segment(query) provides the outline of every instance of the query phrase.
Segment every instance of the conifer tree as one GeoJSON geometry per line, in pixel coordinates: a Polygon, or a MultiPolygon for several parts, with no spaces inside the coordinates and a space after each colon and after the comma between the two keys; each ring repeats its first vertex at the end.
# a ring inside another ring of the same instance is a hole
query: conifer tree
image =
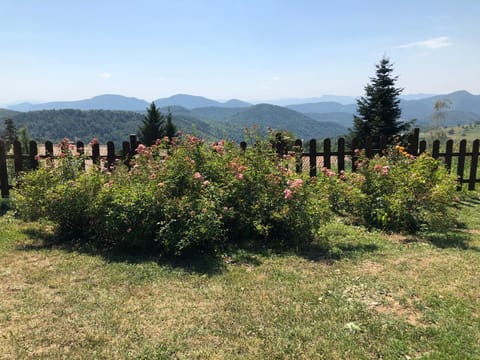
{"type": "Polygon", "coordinates": [[[153,101],[147,110],[147,113],[144,117],[143,122],[143,126],[139,127],[139,139],[144,145],[149,146],[153,145],[157,139],[161,139],[166,135],[165,130],[165,117],[161,113],[156,106],[153,101]]]}
{"type": "Polygon", "coordinates": [[[13,121],[11,118],[7,118],[4,122],[5,126],[5,129],[2,137],[5,142],[6,149],[8,150],[15,140],[17,140],[17,131],[13,121]]]}
{"type": "Polygon", "coordinates": [[[173,137],[175,137],[177,131],[176,127],[173,122],[173,117],[170,111],[170,109],[167,115],[167,117],[165,130],[166,136],[170,139],[168,140],[172,140],[173,137]]]}
{"type": "Polygon", "coordinates": [[[371,136],[374,141],[374,146],[378,146],[378,140],[381,135],[386,135],[388,144],[392,144],[396,136],[401,134],[410,128],[411,122],[405,123],[400,120],[401,113],[399,96],[404,89],[395,87],[398,76],[392,76],[393,67],[389,59],[384,57],[376,67],[376,72],[375,77],[370,78],[370,83],[365,86],[365,96],[357,100],[357,110],[358,116],[354,114],[354,123],[349,135],[350,140],[356,139],[358,147],[364,147],[366,137],[371,136]]]}

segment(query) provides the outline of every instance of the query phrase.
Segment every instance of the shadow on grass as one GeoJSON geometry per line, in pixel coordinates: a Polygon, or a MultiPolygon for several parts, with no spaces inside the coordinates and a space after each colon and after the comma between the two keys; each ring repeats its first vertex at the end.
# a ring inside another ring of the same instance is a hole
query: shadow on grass
{"type": "Polygon", "coordinates": [[[431,244],[439,248],[445,249],[450,248],[455,248],[465,250],[480,251],[479,247],[471,245],[472,240],[471,238],[471,234],[465,231],[449,231],[451,232],[425,234],[420,237],[427,241],[431,244]]]}
{"type": "Polygon", "coordinates": [[[28,228],[23,231],[27,235],[34,241],[31,243],[19,245],[17,250],[30,251],[36,251],[46,249],[52,250],[55,249],[67,252],[75,252],[95,256],[99,256],[111,263],[121,262],[131,264],[140,264],[150,262],[154,262],[161,266],[177,269],[192,273],[196,273],[204,275],[213,275],[222,273],[225,269],[226,265],[222,258],[216,254],[205,252],[191,252],[179,257],[161,255],[140,249],[118,249],[100,248],[96,246],[90,241],[84,239],[78,238],[74,240],[72,238],[66,239],[55,234],[50,231],[33,228],[28,228]]]}

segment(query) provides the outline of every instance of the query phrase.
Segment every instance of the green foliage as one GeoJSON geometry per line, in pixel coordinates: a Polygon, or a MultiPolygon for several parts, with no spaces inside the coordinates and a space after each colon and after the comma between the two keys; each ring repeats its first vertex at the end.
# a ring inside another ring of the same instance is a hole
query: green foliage
{"type": "Polygon", "coordinates": [[[358,161],[358,172],[351,174],[342,174],[343,180],[336,181],[331,197],[335,210],[351,216],[354,220],[359,221],[368,226],[390,231],[395,231],[412,233],[422,230],[442,230],[453,226],[454,222],[451,211],[451,206],[456,199],[455,190],[456,182],[454,177],[450,175],[442,164],[427,154],[422,154],[418,158],[414,158],[406,153],[403,147],[395,146],[384,157],[377,156],[373,159],[368,159],[362,153],[358,161]]]}
{"type": "Polygon", "coordinates": [[[15,193],[15,201],[19,214],[28,219],[44,218],[55,222],[61,235],[90,240],[98,246],[133,248],[144,251],[179,255],[193,251],[216,252],[226,246],[246,243],[296,249],[321,236],[320,227],[329,221],[333,212],[368,226],[390,231],[415,232],[422,230],[436,230],[453,225],[449,210],[454,200],[455,181],[438,161],[425,154],[413,159],[400,145],[391,149],[385,156],[368,159],[363,155],[359,156],[357,173],[336,173],[326,169],[315,179],[291,172],[295,162],[290,155],[279,157],[268,140],[262,138],[256,133],[248,132],[249,144],[244,152],[237,144],[224,141],[209,144],[194,136],[187,136],[181,140],[164,138],[151,147],[141,144],[128,167],[120,163],[110,173],[93,165],[87,173],[81,169],[83,158],[71,155],[68,140],[62,141],[60,158],[53,163],[49,162],[38,171],[25,174],[21,181],[21,186],[15,193]]]}
{"type": "Polygon", "coordinates": [[[327,196],[315,194],[307,179],[295,175],[286,167],[290,159],[279,159],[269,142],[253,136],[250,146],[244,154],[237,144],[222,141],[209,144],[196,137],[187,136],[181,143],[174,137],[171,142],[166,138],[151,147],[139,146],[129,169],[120,165],[110,173],[94,167],[86,174],[79,170],[79,158],[66,154],[54,164],[25,175],[15,197],[19,214],[30,219],[46,218],[55,222],[61,234],[85,235],[101,246],[138,248],[166,253],[179,254],[193,250],[216,251],[227,243],[234,244],[248,240],[258,241],[276,246],[297,246],[312,239],[317,229],[329,216],[327,196]]]}
{"type": "Polygon", "coordinates": [[[391,75],[393,68],[388,58],[384,58],[376,66],[376,73],[375,77],[371,78],[371,82],[365,86],[365,97],[361,97],[357,102],[357,111],[360,116],[354,116],[354,127],[350,130],[349,138],[358,140],[358,146],[362,147],[366,146],[364,142],[367,136],[371,136],[376,140],[383,135],[387,136],[388,144],[393,144],[394,137],[409,129],[410,124],[399,121],[401,115],[400,102],[399,96],[404,89],[394,87],[398,78],[391,75]]]}

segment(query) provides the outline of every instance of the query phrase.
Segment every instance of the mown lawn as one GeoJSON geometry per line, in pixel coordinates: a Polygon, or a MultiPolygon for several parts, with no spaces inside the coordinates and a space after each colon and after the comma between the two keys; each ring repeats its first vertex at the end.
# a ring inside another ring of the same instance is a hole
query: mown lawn
{"type": "Polygon", "coordinates": [[[458,215],[466,228],[447,234],[432,234],[419,238],[374,233],[337,223],[330,224],[323,231],[331,246],[325,253],[283,254],[268,252],[237,251],[212,262],[205,259],[177,263],[144,257],[138,258],[108,254],[93,254],[84,249],[68,249],[45,244],[49,229],[47,224],[22,223],[7,214],[0,218],[0,358],[89,359],[336,359],[480,359],[480,198],[473,196],[464,201],[458,215]]]}

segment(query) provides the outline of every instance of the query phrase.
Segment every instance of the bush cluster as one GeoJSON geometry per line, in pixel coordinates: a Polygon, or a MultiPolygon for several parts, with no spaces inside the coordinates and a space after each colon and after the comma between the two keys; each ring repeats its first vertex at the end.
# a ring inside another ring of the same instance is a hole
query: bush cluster
{"type": "Polygon", "coordinates": [[[194,136],[186,136],[181,139],[164,139],[149,148],[140,144],[128,167],[120,162],[112,170],[93,166],[86,172],[81,170],[83,159],[65,150],[62,157],[54,162],[47,162],[39,171],[25,173],[14,199],[18,213],[25,218],[34,219],[44,218],[53,221],[65,239],[86,239],[98,246],[132,248],[178,255],[190,251],[216,251],[227,245],[246,241],[291,248],[298,247],[315,238],[321,226],[330,220],[335,213],[370,226],[386,230],[411,232],[447,224],[446,215],[453,200],[455,182],[438,162],[425,154],[415,159],[406,154],[402,148],[394,148],[385,156],[369,160],[360,155],[357,173],[335,173],[325,168],[315,179],[293,173],[293,160],[287,156],[279,157],[268,142],[253,136],[245,152],[236,144],[224,141],[208,143],[194,136]]]}

